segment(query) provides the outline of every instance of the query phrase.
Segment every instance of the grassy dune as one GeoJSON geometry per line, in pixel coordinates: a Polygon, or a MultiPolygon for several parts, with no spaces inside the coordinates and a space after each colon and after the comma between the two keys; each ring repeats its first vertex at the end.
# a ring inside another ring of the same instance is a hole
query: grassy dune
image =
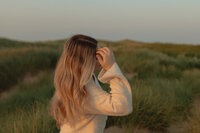
{"type": "MultiPolygon", "coordinates": [[[[169,127],[177,123],[183,127],[186,133],[193,133],[196,131],[200,131],[200,117],[199,106],[195,106],[200,102],[199,98],[200,96],[200,46],[151,43],[150,44],[128,40],[113,42],[105,40],[98,40],[101,47],[107,46],[113,50],[116,60],[125,76],[127,77],[133,90],[133,113],[127,116],[119,117],[115,117],[109,116],[107,121],[106,128],[113,126],[117,126],[128,130],[126,131],[131,133],[133,129],[146,129],[150,131],[168,131],[169,127]]],[[[37,42],[32,43],[30,42],[16,41],[5,39],[0,39],[0,86],[1,96],[9,90],[8,94],[0,99],[0,128],[0,132],[27,133],[44,133],[52,133],[59,132],[55,125],[55,121],[48,115],[47,110],[48,102],[54,92],[53,81],[53,72],[56,62],[60,55],[65,39],[61,40],[37,42]],[[36,78],[33,82],[31,77],[26,77],[27,72],[36,77],[36,78]],[[11,90],[15,84],[15,91],[11,90]],[[36,74],[42,71],[39,75],[36,74]]],[[[100,83],[106,91],[110,90],[109,85],[100,83]]],[[[99,71],[94,74],[98,75],[99,71]]]]}

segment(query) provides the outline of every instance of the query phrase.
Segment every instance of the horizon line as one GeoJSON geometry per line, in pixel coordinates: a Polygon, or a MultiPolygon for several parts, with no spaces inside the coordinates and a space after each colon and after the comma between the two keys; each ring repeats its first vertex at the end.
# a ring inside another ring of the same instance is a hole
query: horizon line
{"type": "MultiPolygon", "coordinates": [[[[183,43],[169,42],[165,42],[167,41],[163,42],[159,41],[147,42],[143,41],[133,40],[129,38],[125,38],[120,40],[110,40],[99,38],[95,38],[96,40],[103,41],[115,42],[126,41],[130,41],[139,43],[154,44],[154,43],[167,44],[182,45],[200,45],[200,43],[183,43]]],[[[19,39],[16,39],[8,37],[4,37],[0,36],[0,39],[5,39],[14,41],[25,42],[34,43],[41,42],[56,41],[63,40],[67,40],[68,38],[53,39],[37,40],[31,41],[19,39]]]]}

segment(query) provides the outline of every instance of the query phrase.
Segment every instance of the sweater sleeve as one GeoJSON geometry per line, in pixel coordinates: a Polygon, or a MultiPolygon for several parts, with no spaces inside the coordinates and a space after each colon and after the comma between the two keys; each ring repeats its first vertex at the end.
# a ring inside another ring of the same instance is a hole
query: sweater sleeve
{"type": "Polygon", "coordinates": [[[98,80],[102,82],[103,83],[108,83],[111,89],[110,93],[108,93],[101,88],[102,87],[94,83],[89,89],[90,91],[89,100],[85,107],[85,109],[88,111],[85,111],[91,114],[101,114],[113,116],[122,116],[130,114],[132,111],[132,91],[129,83],[125,76],[122,73],[117,63],[115,62],[107,71],[104,69],[101,70],[98,76],[98,80]]]}

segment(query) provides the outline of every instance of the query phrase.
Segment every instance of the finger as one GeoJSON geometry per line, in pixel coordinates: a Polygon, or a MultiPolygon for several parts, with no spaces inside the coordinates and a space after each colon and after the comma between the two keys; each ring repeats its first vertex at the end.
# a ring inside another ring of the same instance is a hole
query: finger
{"type": "Polygon", "coordinates": [[[96,55],[97,58],[100,63],[104,62],[103,61],[102,57],[100,55],[96,55]]]}
{"type": "Polygon", "coordinates": [[[105,49],[105,47],[98,49],[96,50],[98,51],[104,51],[105,49]]]}
{"type": "Polygon", "coordinates": [[[107,55],[109,55],[109,51],[105,48],[107,47],[104,47],[103,50],[107,55]]]}
{"type": "Polygon", "coordinates": [[[109,53],[105,48],[105,47],[101,49],[98,51],[102,51],[107,55],[109,55],[109,53]]]}
{"type": "Polygon", "coordinates": [[[105,54],[107,54],[103,51],[98,51],[95,53],[98,53],[104,57],[105,57],[105,54]]]}
{"type": "MultiPolygon", "coordinates": [[[[98,57],[100,57],[101,61],[103,62],[105,60],[105,56],[101,54],[97,54],[98,55],[98,57]]],[[[99,58],[98,59],[99,59],[99,58]]]]}
{"type": "Polygon", "coordinates": [[[101,57],[102,62],[104,62],[106,57],[105,53],[102,51],[98,51],[97,54],[98,55],[101,57]]]}
{"type": "Polygon", "coordinates": [[[105,50],[109,53],[112,51],[107,47],[105,47],[105,50]]]}

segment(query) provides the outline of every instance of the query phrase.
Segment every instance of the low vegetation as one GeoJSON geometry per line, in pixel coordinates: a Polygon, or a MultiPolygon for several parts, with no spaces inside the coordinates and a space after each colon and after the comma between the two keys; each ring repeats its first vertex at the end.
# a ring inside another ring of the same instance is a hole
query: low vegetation
{"type": "MultiPolygon", "coordinates": [[[[150,131],[166,131],[169,127],[175,123],[179,123],[183,126],[186,133],[195,133],[195,131],[200,131],[199,110],[198,106],[194,106],[194,104],[198,104],[200,100],[193,100],[200,97],[200,46],[186,45],[165,44],[155,43],[149,44],[127,40],[116,42],[101,40],[99,41],[101,47],[107,46],[113,50],[116,60],[122,71],[129,81],[131,85],[133,94],[133,112],[127,116],[115,117],[109,116],[107,121],[106,128],[113,126],[117,126],[122,128],[126,128],[130,132],[135,128],[147,129],[150,131]]],[[[53,74],[56,63],[60,55],[65,40],[38,42],[30,43],[32,42],[15,41],[7,39],[0,39],[0,92],[2,94],[8,90],[12,89],[12,86],[16,85],[16,90],[7,95],[6,97],[0,98],[0,132],[29,133],[47,133],[54,133],[59,131],[56,127],[55,121],[50,117],[47,110],[49,99],[51,98],[54,91],[53,80],[53,74]],[[28,82],[23,80],[28,72],[35,76],[38,72],[42,71],[44,73],[34,82],[28,82]]],[[[110,90],[109,85],[100,83],[105,90],[109,92],[110,90]]],[[[99,71],[94,73],[98,75],[99,71]]]]}

